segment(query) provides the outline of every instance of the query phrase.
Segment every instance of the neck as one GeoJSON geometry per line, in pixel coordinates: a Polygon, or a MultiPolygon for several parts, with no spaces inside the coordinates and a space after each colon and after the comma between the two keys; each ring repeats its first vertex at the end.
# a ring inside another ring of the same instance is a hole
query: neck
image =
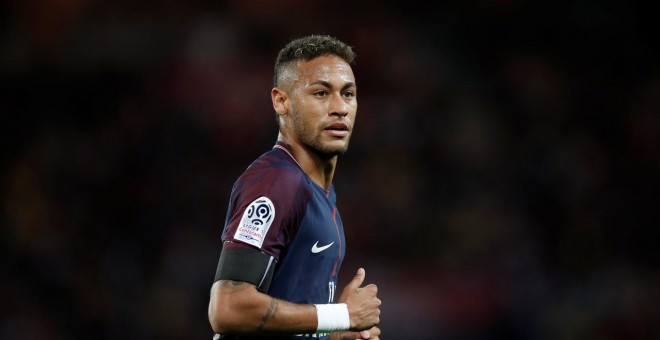
{"type": "Polygon", "coordinates": [[[298,143],[293,142],[280,133],[277,140],[285,144],[286,144],[289,151],[305,173],[317,184],[326,190],[330,189],[334,175],[337,160],[337,156],[327,157],[323,157],[307,147],[298,143]]]}

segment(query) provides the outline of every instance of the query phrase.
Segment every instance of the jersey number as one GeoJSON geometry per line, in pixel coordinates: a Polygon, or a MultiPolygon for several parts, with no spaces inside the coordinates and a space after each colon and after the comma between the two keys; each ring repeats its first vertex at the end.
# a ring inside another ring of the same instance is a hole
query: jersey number
{"type": "Polygon", "coordinates": [[[330,281],[329,284],[329,298],[328,303],[333,303],[334,299],[334,296],[336,288],[336,283],[332,281],[330,281]]]}

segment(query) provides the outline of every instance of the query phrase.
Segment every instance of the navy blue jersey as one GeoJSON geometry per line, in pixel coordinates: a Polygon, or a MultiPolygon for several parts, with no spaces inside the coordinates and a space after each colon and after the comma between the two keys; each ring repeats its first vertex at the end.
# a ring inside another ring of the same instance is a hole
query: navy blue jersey
{"type": "MultiPolygon", "coordinates": [[[[345,241],[342,222],[336,207],[336,198],[333,186],[326,190],[311,180],[304,172],[284,145],[278,142],[273,149],[256,159],[237,180],[233,187],[222,238],[224,247],[239,247],[253,249],[269,255],[275,268],[267,294],[273,297],[294,303],[309,304],[333,303],[338,272],[345,254],[345,241]]],[[[323,334],[299,335],[277,338],[280,339],[326,338],[323,334]]],[[[239,336],[222,335],[219,339],[247,339],[239,336]]]]}

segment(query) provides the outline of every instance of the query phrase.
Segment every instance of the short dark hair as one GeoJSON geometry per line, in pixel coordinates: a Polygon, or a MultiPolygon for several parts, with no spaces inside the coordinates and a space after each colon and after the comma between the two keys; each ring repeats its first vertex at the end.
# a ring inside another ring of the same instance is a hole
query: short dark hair
{"type": "Polygon", "coordinates": [[[326,35],[309,35],[309,36],[298,38],[291,41],[280,50],[277,57],[274,69],[274,86],[278,86],[278,79],[283,69],[287,67],[290,63],[301,60],[308,61],[320,56],[329,55],[335,55],[341,58],[349,64],[353,63],[356,55],[350,46],[336,38],[326,35]]]}

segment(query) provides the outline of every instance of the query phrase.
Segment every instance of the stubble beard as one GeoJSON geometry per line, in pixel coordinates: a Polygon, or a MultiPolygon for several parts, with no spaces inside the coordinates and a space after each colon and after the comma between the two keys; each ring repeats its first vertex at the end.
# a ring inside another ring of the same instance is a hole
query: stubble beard
{"type": "Polygon", "coordinates": [[[342,146],[334,146],[326,144],[322,141],[323,133],[317,133],[314,127],[305,126],[304,120],[299,112],[295,111],[293,115],[294,119],[294,130],[302,145],[310,150],[320,157],[326,159],[345,154],[348,149],[350,135],[346,137],[346,143],[342,146]]]}

